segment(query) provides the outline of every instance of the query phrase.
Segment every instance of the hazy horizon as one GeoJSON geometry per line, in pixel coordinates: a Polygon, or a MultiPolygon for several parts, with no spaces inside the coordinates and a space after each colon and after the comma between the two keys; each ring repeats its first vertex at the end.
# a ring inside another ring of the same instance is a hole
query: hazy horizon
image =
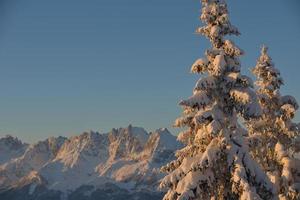
{"type": "MultiPolygon", "coordinates": [[[[177,104],[179,100],[190,96],[197,76],[189,73],[191,64],[198,58],[203,56],[203,51],[210,46],[206,39],[194,34],[194,30],[199,26],[200,4],[199,0],[180,1],[176,0],[158,1],[160,0],[147,1],[129,0],[125,2],[120,0],[94,0],[87,2],[76,0],[59,1],[27,0],[5,0],[0,2],[0,111],[0,137],[9,134],[28,142],[34,142],[52,136],[65,136],[78,135],[85,130],[94,130],[102,133],[107,132],[112,128],[125,127],[129,124],[142,127],[149,131],[165,127],[176,134],[176,130],[171,127],[174,120],[181,115],[181,109],[177,104]]],[[[250,76],[249,69],[255,65],[262,44],[269,46],[271,56],[277,68],[281,71],[285,84],[282,89],[282,94],[294,95],[300,103],[300,95],[297,89],[299,85],[300,29],[300,3],[296,0],[285,1],[275,0],[271,4],[267,1],[238,1],[228,0],[231,21],[243,34],[239,37],[232,37],[233,41],[247,53],[242,58],[242,72],[250,76]]]]}

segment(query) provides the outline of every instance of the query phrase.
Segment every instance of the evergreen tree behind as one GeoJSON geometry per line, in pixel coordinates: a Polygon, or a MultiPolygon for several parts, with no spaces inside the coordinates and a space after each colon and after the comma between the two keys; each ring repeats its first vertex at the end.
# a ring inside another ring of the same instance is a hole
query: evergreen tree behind
{"type": "Polygon", "coordinates": [[[256,159],[275,185],[279,199],[286,200],[293,200],[300,199],[300,181],[297,185],[297,173],[298,173],[296,165],[297,160],[295,159],[293,154],[297,147],[296,139],[299,134],[298,125],[292,121],[298,108],[298,105],[294,97],[288,95],[286,96],[281,96],[279,89],[283,84],[283,80],[278,69],[276,69],[272,60],[267,52],[268,48],[264,46],[261,51],[261,54],[255,66],[252,71],[257,78],[256,85],[258,86],[257,93],[259,98],[259,102],[263,112],[261,117],[258,119],[252,119],[248,125],[250,136],[249,140],[252,145],[251,152],[254,158],[256,159]]]}

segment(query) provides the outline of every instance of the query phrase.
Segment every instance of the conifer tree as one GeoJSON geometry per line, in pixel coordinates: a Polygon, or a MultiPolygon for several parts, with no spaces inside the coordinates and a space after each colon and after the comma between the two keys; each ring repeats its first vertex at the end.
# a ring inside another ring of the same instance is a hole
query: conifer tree
{"type": "Polygon", "coordinates": [[[168,189],[164,200],[189,200],[193,199],[210,200],[220,200],[224,199],[233,200],[238,199],[245,200],[270,199],[274,198],[275,189],[272,183],[256,161],[252,160],[246,140],[247,132],[239,122],[238,117],[248,120],[259,117],[261,112],[256,95],[252,88],[253,84],[250,78],[240,73],[241,64],[239,58],[244,52],[231,41],[225,37],[231,35],[239,35],[238,29],[231,24],[229,20],[227,5],[224,0],[202,0],[202,13],[200,18],[205,25],[197,29],[197,33],[202,34],[210,40],[212,47],[205,52],[205,58],[199,59],[192,65],[191,72],[203,74],[196,84],[191,97],[179,103],[183,108],[183,115],[175,121],[175,126],[187,128],[177,138],[187,145],[176,153],[177,159],[161,169],[169,174],[162,181],[159,187],[168,189]]]}
{"type": "Polygon", "coordinates": [[[261,118],[253,120],[253,118],[248,125],[250,136],[249,140],[252,145],[251,152],[253,156],[267,173],[273,183],[276,187],[276,192],[281,200],[293,200],[300,199],[300,179],[297,185],[297,175],[296,160],[293,156],[293,153],[297,147],[295,138],[299,135],[298,125],[292,121],[298,108],[298,104],[294,97],[288,95],[286,96],[281,96],[279,89],[283,84],[283,80],[278,69],[276,69],[272,60],[267,52],[268,48],[263,46],[261,53],[256,65],[252,71],[257,78],[256,85],[258,86],[257,93],[262,110],[261,118]]]}

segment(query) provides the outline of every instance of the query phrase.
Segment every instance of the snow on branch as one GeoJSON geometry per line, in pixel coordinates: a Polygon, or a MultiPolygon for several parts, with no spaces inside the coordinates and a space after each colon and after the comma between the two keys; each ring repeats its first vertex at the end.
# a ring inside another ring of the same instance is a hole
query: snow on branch
{"type": "Polygon", "coordinates": [[[202,110],[198,111],[193,120],[195,126],[197,127],[202,126],[204,125],[207,133],[213,134],[217,134],[222,128],[222,126],[219,120],[223,120],[223,116],[221,111],[215,107],[205,110],[202,110]]]}
{"type": "Polygon", "coordinates": [[[207,105],[211,103],[211,99],[207,96],[206,92],[202,91],[196,91],[189,99],[181,101],[178,105],[185,106],[193,108],[203,108],[207,106],[207,105]]]}
{"type": "Polygon", "coordinates": [[[245,75],[240,75],[240,73],[238,72],[230,72],[225,75],[225,79],[228,84],[231,84],[228,86],[235,87],[249,87],[253,88],[253,82],[251,78],[245,75]]]}
{"type": "Polygon", "coordinates": [[[212,69],[210,69],[212,75],[219,76],[225,71],[226,65],[227,65],[223,54],[221,54],[216,56],[213,62],[213,66],[212,69]]]}
{"type": "Polygon", "coordinates": [[[204,73],[207,69],[209,62],[206,58],[201,58],[203,59],[199,59],[195,61],[191,68],[191,72],[194,73],[204,73]]]}
{"type": "Polygon", "coordinates": [[[211,169],[219,158],[221,149],[220,146],[220,140],[216,138],[212,140],[203,154],[199,153],[192,157],[188,156],[184,157],[183,161],[179,167],[174,171],[165,177],[161,182],[160,187],[163,188],[171,185],[175,190],[169,190],[167,194],[165,195],[164,199],[168,199],[187,200],[195,198],[195,190],[200,190],[197,192],[202,192],[207,188],[201,188],[201,185],[206,186],[210,186],[216,177],[211,169]],[[181,177],[179,181],[178,177],[181,177]]]}
{"type": "Polygon", "coordinates": [[[216,79],[214,77],[210,76],[208,77],[202,78],[198,80],[194,89],[195,90],[205,90],[214,89],[216,86],[216,79]]]}
{"type": "Polygon", "coordinates": [[[207,132],[211,133],[215,135],[217,135],[220,131],[222,128],[222,126],[220,122],[216,120],[214,120],[206,126],[207,132]]]}
{"type": "Polygon", "coordinates": [[[191,167],[193,170],[202,169],[208,168],[213,166],[215,162],[218,158],[220,154],[221,149],[220,146],[222,144],[220,140],[218,138],[214,138],[207,147],[205,151],[202,155],[200,160],[194,160],[196,161],[191,164],[191,167]]]}
{"type": "Polygon", "coordinates": [[[289,158],[288,154],[284,149],[283,145],[278,142],[275,147],[275,152],[278,160],[282,166],[282,173],[281,175],[283,179],[284,183],[284,184],[287,188],[288,183],[294,180],[293,179],[292,171],[295,170],[295,164],[292,159],[289,158]]]}
{"type": "Polygon", "coordinates": [[[207,124],[211,122],[212,120],[213,122],[213,118],[212,111],[210,110],[200,110],[195,116],[193,120],[194,124],[197,126],[204,124],[207,124]]]}
{"type": "Polygon", "coordinates": [[[296,99],[292,96],[288,95],[284,96],[282,96],[280,100],[281,100],[281,105],[288,104],[292,105],[296,111],[299,107],[299,106],[296,99]]]}
{"type": "Polygon", "coordinates": [[[192,137],[192,131],[190,130],[186,130],[181,132],[180,132],[177,137],[177,140],[180,141],[185,144],[189,144],[188,143],[192,137]]]}
{"type": "Polygon", "coordinates": [[[243,115],[245,119],[249,119],[254,118],[254,119],[260,117],[262,114],[262,110],[258,102],[256,101],[252,101],[252,102],[246,105],[244,109],[245,109],[243,113],[243,115]]]}
{"type": "Polygon", "coordinates": [[[290,119],[294,118],[296,111],[293,105],[289,104],[284,104],[286,105],[281,106],[281,109],[280,107],[282,115],[288,118],[289,119],[290,119]]]}
{"type": "Polygon", "coordinates": [[[231,97],[236,101],[241,103],[244,104],[250,103],[252,98],[251,95],[253,95],[253,91],[252,91],[247,88],[248,89],[242,88],[238,88],[236,89],[232,89],[230,92],[231,97]]]}
{"type": "Polygon", "coordinates": [[[232,56],[240,56],[244,54],[244,52],[231,41],[229,40],[225,40],[224,45],[224,50],[227,55],[232,56]]]}
{"type": "Polygon", "coordinates": [[[174,125],[172,126],[177,127],[183,127],[191,123],[194,117],[193,115],[186,115],[184,116],[183,116],[179,118],[176,119],[174,125]]]}
{"type": "MultiPolygon", "coordinates": [[[[265,195],[271,197],[275,193],[275,189],[272,183],[264,172],[259,166],[252,158],[249,154],[248,148],[244,144],[240,147],[233,142],[229,149],[229,157],[228,161],[233,164],[233,169],[232,167],[233,173],[232,179],[233,183],[233,191],[237,193],[242,193],[240,199],[246,200],[251,199],[255,200],[257,199],[261,199],[257,192],[255,187],[254,187],[249,184],[259,185],[264,191],[265,195]]],[[[240,141],[237,143],[246,143],[241,142],[242,139],[236,139],[240,141]]]]}
{"type": "Polygon", "coordinates": [[[202,173],[191,171],[189,171],[185,177],[179,182],[176,188],[176,192],[181,195],[179,195],[178,200],[188,200],[192,197],[194,197],[194,193],[193,190],[195,190],[198,186],[200,184],[203,182],[207,183],[209,186],[211,181],[214,177],[213,172],[209,170],[205,170],[203,174],[203,171],[202,173]]]}
{"type": "Polygon", "coordinates": [[[253,88],[254,86],[254,84],[251,78],[245,75],[240,75],[237,81],[237,82],[243,86],[244,87],[249,87],[253,88]]]}

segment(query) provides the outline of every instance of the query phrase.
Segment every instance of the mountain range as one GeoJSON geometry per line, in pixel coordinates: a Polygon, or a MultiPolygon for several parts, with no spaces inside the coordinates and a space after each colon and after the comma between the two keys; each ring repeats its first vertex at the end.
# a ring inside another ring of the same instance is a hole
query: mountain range
{"type": "Polygon", "coordinates": [[[130,126],[123,128],[113,129],[108,133],[100,133],[91,131],[85,132],[80,135],[68,138],[64,137],[51,137],[45,140],[32,144],[27,144],[12,136],[6,136],[0,139],[0,200],[7,200],[92,200],[101,199],[106,200],[121,199],[161,199],[163,195],[157,188],[159,181],[164,175],[160,172],[160,168],[167,163],[175,158],[174,153],[183,145],[166,129],[159,129],[153,132],[148,133],[142,128],[130,126]]]}

